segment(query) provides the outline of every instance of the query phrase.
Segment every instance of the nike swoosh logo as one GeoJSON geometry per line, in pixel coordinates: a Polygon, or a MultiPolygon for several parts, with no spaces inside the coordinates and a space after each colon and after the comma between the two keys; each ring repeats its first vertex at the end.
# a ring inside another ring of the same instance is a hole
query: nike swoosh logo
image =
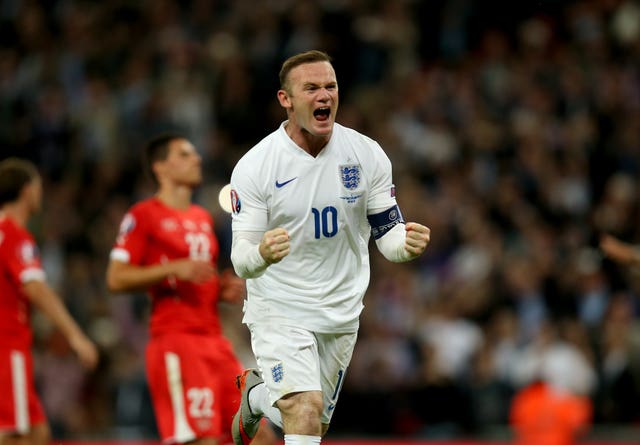
{"type": "Polygon", "coordinates": [[[280,188],[297,179],[297,177],[295,177],[293,178],[283,182],[278,182],[278,180],[276,180],[275,185],[278,188],[280,188]]]}

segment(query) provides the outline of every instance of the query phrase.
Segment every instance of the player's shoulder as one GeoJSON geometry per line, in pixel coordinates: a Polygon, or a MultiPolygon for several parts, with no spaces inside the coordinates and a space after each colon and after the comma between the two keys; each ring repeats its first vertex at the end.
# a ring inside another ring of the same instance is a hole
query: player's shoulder
{"type": "Polygon", "coordinates": [[[26,238],[31,239],[32,237],[31,233],[24,227],[21,226],[17,223],[11,218],[6,216],[2,216],[4,217],[0,217],[0,230],[2,233],[2,237],[7,240],[13,240],[13,241],[26,238]]]}
{"type": "Polygon", "coordinates": [[[155,221],[159,219],[165,211],[160,201],[154,197],[150,197],[139,201],[130,206],[125,215],[124,219],[132,219],[137,224],[141,224],[147,221],[155,221]]]}
{"type": "Polygon", "coordinates": [[[199,218],[207,219],[211,219],[211,213],[203,206],[199,204],[194,203],[190,206],[189,210],[191,214],[199,218]]]}
{"type": "Polygon", "coordinates": [[[334,134],[339,138],[352,143],[352,144],[365,150],[381,150],[379,143],[371,137],[352,128],[344,126],[336,122],[334,125],[334,134]]]}
{"type": "Polygon", "coordinates": [[[354,129],[335,123],[334,126],[334,136],[338,138],[339,145],[343,147],[347,150],[352,150],[361,162],[377,164],[387,162],[388,158],[386,154],[378,142],[372,138],[354,129]]]}
{"type": "Polygon", "coordinates": [[[38,256],[38,248],[34,237],[26,228],[20,225],[10,217],[0,218],[0,255],[3,263],[7,254],[9,258],[14,258],[17,254],[26,260],[30,260],[38,256]]]}
{"type": "Polygon", "coordinates": [[[262,189],[265,183],[265,178],[269,177],[269,173],[272,169],[274,164],[274,158],[268,155],[274,151],[270,150],[274,146],[269,135],[254,146],[241,157],[234,167],[231,175],[230,182],[232,189],[232,196],[237,197],[237,191],[242,190],[245,192],[249,190],[256,191],[262,189]]]}
{"type": "Polygon", "coordinates": [[[132,212],[149,211],[153,209],[159,209],[163,207],[161,203],[155,196],[152,196],[141,200],[131,205],[129,211],[132,212]]]}
{"type": "Polygon", "coordinates": [[[258,170],[267,158],[268,159],[269,154],[277,140],[277,132],[272,132],[257,143],[244,154],[237,163],[234,170],[242,169],[245,170],[258,170]]]}
{"type": "Polygon", "coordinates": [[[14,224],[12,224],[12,220],[9,218],[5,216],[0,216],[0,230],[4,231],[4,233],[7,233],[14,230],[14,224]]]}

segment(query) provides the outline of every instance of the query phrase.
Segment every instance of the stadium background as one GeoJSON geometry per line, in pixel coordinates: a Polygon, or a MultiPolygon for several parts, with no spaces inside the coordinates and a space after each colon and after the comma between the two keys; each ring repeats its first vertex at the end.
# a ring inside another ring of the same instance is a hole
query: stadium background
{"type": "MultiPolygon", "coordinates": [[[[600,232],[612,233],[629,241],[639,241],[638,182],[640,135],[640,5],[634,0],[529,1],[511,2],[484,1],[246,0],[64,1],[0,0],[0,154],[30,158],[43,170],[46,197],[44,213],[33,223],[49,278],[75,316],[100,345],[103,359],[97,372],[85,375],[70,355],[67,345],[40,316],[35,318],[38,385],[57,439],[145,440],[156,437],[142,366],[148,305],[145,295],[110,296],[103,285],[107,256],[125,208],[152,191],[141,172],[138,151],[147,137],[171,128],[186,133],[202,152],[206,180],[196,199],[212,211],[224,252],[229,248],[230,218],[217,206],[217,196],[237,159],[285,118],[275,99],[278,66],[286,56],[312,47],[327,50],[335,59],[342,100],[337,120],[378,139],[392,160],[400,204],[407,219],[421,221],[433,229],[429,252],[422,260],[399,266],[385,262],[373,251],[373,271],[359,341],[329,437],[509,440],[508,412],[512,395],[530,379],[543,353],[556,357],[548,379],[589,396],[595,409],[591,440],[636,440],[640,435],[640,343],[638,276],[602,258],[596,246],[600,232]]],[[[238,308],[222,307],[225,326],[247,365],[252,359],[238,308]]]]}

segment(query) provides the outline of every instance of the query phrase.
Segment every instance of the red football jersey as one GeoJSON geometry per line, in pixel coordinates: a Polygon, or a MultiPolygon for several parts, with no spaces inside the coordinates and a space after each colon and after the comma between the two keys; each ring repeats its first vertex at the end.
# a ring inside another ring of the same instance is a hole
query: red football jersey
{"type": "MultiPolygon", "coordinates": [[[[219,253],[219,243],[213,231],[213,221],[209,213],[203,208],[197,205],[192,205],[186,210],[180,210],[168,207],[156,198],[150,198],[132,206],[121,222],[119,234],[110,255],[111,259],[142,266],[158,264],[171,260],[187,258],[207,260],[216,265],[219,253]]],[[[172,276],[149,288],[149,294],[152,300],[152,310],[150,324],[151,337],[173,332],[185,332],[217,335],[221,333],[217,305],[219,290],[219,278],[215,275],[211,280],[200,284],[182,281],[172,276]]]]}
{"type": "Polygon", "coordinates": [[[32,333],[30,325],[30,303],[27,296],[22,292],[23,283],[33,280],[45,280],[45,274],[42,268],[38,250],[32,235],[24,228],[19,225],[9,217],[3,215],[0,219],[0,344],[10,347],[21,348],[29,348],[32,340],[32,333]]]}

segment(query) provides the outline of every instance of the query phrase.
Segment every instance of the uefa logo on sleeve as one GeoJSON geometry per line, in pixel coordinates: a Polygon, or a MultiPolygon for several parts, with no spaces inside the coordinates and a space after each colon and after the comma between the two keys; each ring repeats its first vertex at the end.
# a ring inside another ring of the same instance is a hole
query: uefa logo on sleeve
{"type": "Polygon", "coordinates": [[[241,204],[239,196],[235,189],[230,190],[232,209],[233,213],[237,214],[240,212],[241,208],[241,204]]]}

